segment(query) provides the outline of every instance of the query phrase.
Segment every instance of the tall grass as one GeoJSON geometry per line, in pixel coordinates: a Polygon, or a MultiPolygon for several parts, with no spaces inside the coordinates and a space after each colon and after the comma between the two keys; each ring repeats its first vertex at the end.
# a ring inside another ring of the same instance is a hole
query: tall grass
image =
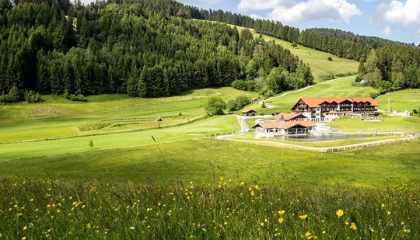
{"type": "Polygon", "coordinates": [[[377,191],[348,188],[301,190],[290,187],[265,186],[254,183],[235,182],[223,178],[210,185],[196,185],[191,182],[165,186],[152,184],[137,185],[133,183],[115,184],[100,182],[73,182],[38,180],[5,180],[0,183],[0,239],[384,239],[420,239],[419,196],[420,190],[419,186],[405,185],[398,188],[386,188],[377,191]],[[344,212],[341,217],[339,209],[344,212]]]}

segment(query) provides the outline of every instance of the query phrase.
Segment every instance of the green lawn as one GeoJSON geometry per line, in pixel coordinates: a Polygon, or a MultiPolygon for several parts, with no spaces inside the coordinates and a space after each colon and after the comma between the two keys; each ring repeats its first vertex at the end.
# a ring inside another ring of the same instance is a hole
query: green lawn
{"type": "Polygon", "coordinates": [[[118,133],[97,135],[93,136],[86,136],[72,137],[55,140],[48,140],[32,141],[9,143],[4,143],[0,144],[0,159],[8,159],[29,157],[55,155],[56,154],[64,154],[90,151],[89,142],[93,141],[95,150],[133,147],[135,146],[154,145],[155,143],[152,137],[159,143],[173,142],[204,137],[210,133],[225,133],[239,130],[239,126],[235,117],[231,115],[224,115],[226,116],[213,117],[202,120],[181,126],[175,127],[118,133]]]}
{"type": "Polygon", "coordinates": [[[125,149],[97,150],[53,156],[47,156],[6,160],[0,160],[0,178],[62,178],[71,180],[88,179],[102,179],[106,181],[126,181],[145,182],[149,179],[161,184],[172,183],[179,180],[205,183],[216,177],[222,177],[248,181],[257,180],[263,183],[272,184],[277,183],[294,184],[303,188],[317,186],[344,184],[356,187],[378,187],[386,182],[397,185],[406,182],[413,182],[420,183],[420,162],[418,157],[420,153],[420,141],[409,143],[372,148],[356,151],[324,154],[225,141],[213,140],[186,140],[157,145],[151,145],[125,149]]]}
{"type": "Polygon", "coordinates": [[[72,136],[78,136],[155,128],[157,127],[156,118],[162,118],[161,127],[187,123],[206,114],[203,108],[208,98],[212,96],[219,96],[226,100],[232,99],[240,95],[247,95],[254,98],[255,93],[241,91],[231,88],[221,88],[217,89],[206,89],[196,90],[186,95],[163,98],[150,98],[146,99],[132,98],[122,95],[108,95],[90,96],[87,103],[73,102],[61,97],[43,96],[46,101],[40,104],[24,104],[0,105],[0,143],[5,142],[60,138],[72,136]]]}
{"type": "Polygon", "coordinates": [[[376,99],[379,104],[381,109],[385,111],[391,110],[392,111],[411,111],[414,109],[420,109],[420,89],[407,89],[405,90],[397,91],[388,93],[380,96],[376,99]]]}
{"type": "Polygon", "coordinates": [[[415,133],[420,132],[420,118],[416,117],[405,118],[397,117],[388,117],[384,116],[381,121],[365,121],[358,119],[341,118],[331,123],[330,126],[344,132],[372,132],[376,131],[383,132],[404,132],[415,133]]]}

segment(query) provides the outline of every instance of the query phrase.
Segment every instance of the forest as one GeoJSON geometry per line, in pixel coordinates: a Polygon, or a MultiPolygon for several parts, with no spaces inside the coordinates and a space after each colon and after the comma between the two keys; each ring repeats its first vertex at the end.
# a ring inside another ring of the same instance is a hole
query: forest
{"type": "Polygon", "coordinates": [[[384,91],[419,86],[419,47],[377,38],[358,36],[337,30],[321,29],[300,30],[274,21],[254,19],[250,17],[223,11],[204,10],[184,5],[172,0],[143,0],[99,2],[85,6],[79,3],[71,4],[69,0],[0,0],[0,102],[13,102],[25,98],[31,103],[39,100],[38,93],[63,95],[72,100],[83,100],[83,95],[107,93],[123,93],[135,97],[159,97],[179,94],[196,88],[230,86],[245,90],[258,90],[263,96],[269,96],[285,90],[298,88],[311,84],[313,80],[310,68],[287,50],[271,42],[266,42],[259,38],[254,38],[248,29],[240,31],[217,21],[252,28],[258,32],[332,53],[347,58],[361,60],[358,82],[365,78],[370,85],[380,88],[384,91]],[[372,68],[371,61],[363,61],[377,58],[372,68]],[[372,48],[377,56],[370,58],[372,48]]]}
{"type": "MultiPolygon", "coordinates": [[[[254,39],[249,30],[240,31],[224,24],[186,19],[182,7],[176,8],[171,13],[169,1],[138,1],[127,3],[98,3],[84,6],[79,3],[74,5],[65,0],[8,2],[7,0],[1,0],[0,9],[0,87],[3,102],[12,102],[23,96],[23,91],[35,93],[63,95],[71,99],[77,100],[84,99],[80,95],[108,93],[126,93],[130,96],[147,97],[156,97],[174,95],[197,88],[229,86],[235,81],[261,79],[260,88],[264,88],[264,78],[275,70],[296,81],[283,88],[298,88],[312,83],[311,69],[287,50],[271,42],[266,42],[259,38],[254,39]]],[[[282,89],[276,88],[274,94],[282,89]]]]}
{"type": "Polygon", "coordinates": [[[371,50],[367,57],[366,61],[362,58],[359,65],[358,74],[356,81],[361,83],[363,81],[367,84],[379,89],[381,93],[408,88],[420,88],[420,48],[416,48],[411,46],[395,45],[386,45],[379,48],[371,50]]]}

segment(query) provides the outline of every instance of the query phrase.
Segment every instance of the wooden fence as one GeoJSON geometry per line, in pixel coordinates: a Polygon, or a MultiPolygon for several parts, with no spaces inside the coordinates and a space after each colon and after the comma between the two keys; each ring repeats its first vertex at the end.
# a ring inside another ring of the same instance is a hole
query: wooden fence
{"type": "MultiPolygon", "coordinates": [[[[408,142],[417,140],[419,136],[411,136],[403,138],[395,139],[388,139],[369,142],[364,143],[347,145],[334,147],[314,147],[304,146],[292,144],[284,143],[269,141],[247,140],[243,140],[225,139],[224,140],[246,143],[260,145],[275,147],[287,148],[308,151],[325,153],[332,152],[337,152],[355,150],[361,149],[369,147],[379,146],[398,143],[408,142]]],[[[218,139],[223,139],[222,137],[218,139]]]]}

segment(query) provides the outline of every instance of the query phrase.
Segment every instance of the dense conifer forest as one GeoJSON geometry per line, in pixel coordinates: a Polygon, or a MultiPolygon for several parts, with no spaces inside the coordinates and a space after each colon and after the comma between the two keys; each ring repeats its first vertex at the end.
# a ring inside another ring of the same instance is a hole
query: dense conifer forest
{"type": "Polygon", "coordinates": [[[152,97],[175,95],[195,88],[229,86],[235,80],[251,80],[269,75],[273,69],[284,71],[290,79],[296,80],[290,88],[298,88],[312,83],[312,76],[309,68],[287,50],[273,43],[254,38],[247,29],[240,34],[237,29],[224,24],[186,19],[181,5],[172,9],[169,1],[137,1],[129,3],[98,3],[87,6],[70,4],[67,0],[54,1],[25,1],[12,4],[6,0],[2,0],[0,15],[0,78],[0,88],[3,93],[3,101],[15,101],[16,91],[31,90],[42,93],[63,94],[77,100],[77,94],[125,93],[131,96],[152,97]]]}
{"type": "Polygon", "coordinates": [[[368,55],[366,61],[362,58],[359,66],[358,75],[356,81],[365,81],[366,84],[376,87],[382,92],[386,92],[394,90],[409,88],[420,88],[420,48],[416,48],[411,46],[393,45],[386,45],[376,49],[372,49],[368,55]]]}
{"type": "Polygon", "coordinates": [[[266,42],[259,38],[254,38],[247,29],[241,31],[218,22],[228,23],[253,28],[258,32],[326,51],[344,57],[362,61],[358,81],[365,79],[369,84],[387,91],[394,89],[420,86],[419,57],[420,48],[377,38],[358,36],[337,30],[313,29],[304,31],[267,20],[259,20],[229,12],[205,10],[183,5],[173,0],[144,0],[100,2],[86,6],[71,3],[67,0],[0,0],[0,102],[12,102],[24,96],[31,101],[37,101],[38,97],[36,93],[64,95],[72,100],[83,100],[82,94],[125,93],[131,96],[152,97],[175,95],[192,89],[208,87],[232,86],[246,90],[260,90],[263,95],[270,95],[289,89],[295,89],[311,84],[313,79],[310,68],[287,50],[271,42],[266,42]],[[198,21],[194,19],[215,21],[198,21]]]}

